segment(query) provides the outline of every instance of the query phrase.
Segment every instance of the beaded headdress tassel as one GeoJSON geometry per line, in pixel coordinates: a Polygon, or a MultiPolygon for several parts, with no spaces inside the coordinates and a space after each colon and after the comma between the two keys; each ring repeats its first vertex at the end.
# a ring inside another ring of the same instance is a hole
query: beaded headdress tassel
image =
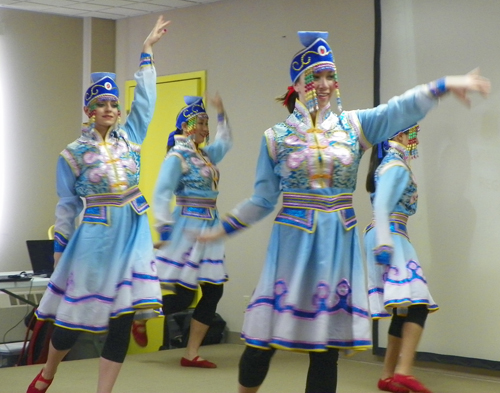
{"type": "Polygon", "coordinates": [[[414,125],[399,131],[396,133],[388,140],[378,143],[376,147],[377,149],[377,155],[379,159],[382,159],[385,155],[390,146],[388,141],[393,139],[398,135],[402,133],[408,133],[408,142],[406,148],[407,156],[409,159],[413,159],[418,158],[418,152],[417,145],[418,147],[417,139],[417,135],[420,130],[419,124],[414,124],[414,125]]]}
{"type": "Polygon", "coordinates": [[[407,148],[410,158],[413,159],[418,158],[417,139],[417,133],[418,133],[420,129],[418,124],[410,128],[408,132],[408,136],[409,140],[408,141],[407,148]]]}

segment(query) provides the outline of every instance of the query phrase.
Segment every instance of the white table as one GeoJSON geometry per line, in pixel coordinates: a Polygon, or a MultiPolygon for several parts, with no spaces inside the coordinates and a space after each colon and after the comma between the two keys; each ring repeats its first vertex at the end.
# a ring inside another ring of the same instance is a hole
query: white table
{"type": "MultiPolygon", "coordinates": [[[[18,281],[0,281],[0,291],[5,293],[23,302],[31,305],[34,307],[39,306],[32,302],[27,299],[16,294],[10,291],[13,289],[30,288],[45,288],[49,282],[49,278],[38,277],[34,277],[30,280],[18,281]]],[[[19,274],[18,270],[17,272],[1,272],[0,275],[10,275],[19,274]]],[[[26,273],[33,273],[31,272],[26,270],[26,273]]]]}

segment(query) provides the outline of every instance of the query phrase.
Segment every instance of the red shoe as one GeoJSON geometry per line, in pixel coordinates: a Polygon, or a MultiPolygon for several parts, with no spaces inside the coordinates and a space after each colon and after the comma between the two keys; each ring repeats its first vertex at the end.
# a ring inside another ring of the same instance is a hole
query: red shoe
{"type": "Polygon", "coordinates": [[[394,374],[393,381],[395,383],[403,386],[407,388],[412,392],[419,393],[433,393],[428,389],[420,382],[414,377],[410,375],[396,374],[394,374]]]}
{"type": "Polygon", "coordinates": [[[409,393],[410,391],[406,388],[394,383],[393,378],[388,378],[383,380],[381,379],[379,380],[377,385],[379,390],[391,392],[396,393],[409,393]]]}
{"type": "Polygon", "coordinates": [[[189,360],[186,358],[182,357],[180,362],[181,366],[186,367],[210,368],[217,368],[217,365],[207,360],[198,360],[200,356],[197,356],[191,360],[189,360]]]}
{"type": "Polygon", "coordinates": [[[138,345],[142,347],[146,347],[148,344],[148,338],[147,333],[146,324],[140,324],[134,321],[132,324],[132,335],[135,341],[138,345]]]}
{"type": "Polygon", "coordinates": [[[42,393],[46,391],[53,381],[53,378],[49,380],[42,377],[43,368],[40,372],[31,383],[28,388],[26,393],[42,393]],[[37,382],[42,382],[47,384],[47,386],[41,390],[36,388],[35,386],[37,382]]]}

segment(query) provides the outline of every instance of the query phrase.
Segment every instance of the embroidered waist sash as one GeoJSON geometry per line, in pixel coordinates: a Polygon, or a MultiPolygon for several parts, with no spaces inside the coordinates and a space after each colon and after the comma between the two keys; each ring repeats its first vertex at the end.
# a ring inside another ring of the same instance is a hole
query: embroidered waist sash
{"type": "MultiPolygon", "coordinates": [[[[407,223],[409,216],[405,214],[401,213],[392,213],[389,217],[389,221],[390,229],[391,233],[401,235],[405,237],[409,240],[409,237],[407,231],[407,223]]],[[[376,225],[373,220],[365,229],[365,233],[372,229],[376,225]]]]}
{"type": "Polygon", "coordinates": [[[216,208],[216,199],[205,198],[199,197],[182,197],[178,196],[177,198],[176,196],[176,204],[180,206],[200,207],[207,208],[216,208]]]}
{"type": "Polygon", "coordinates": [[[345,229],[350,231],[357,223],[356,218],[352,204],[352,193],[347,193],[332,195],[322,195],[310,193],[301,193],[283,192],[283,207],[275,219],[275,223],[285,225],[293,226],[310,233],[315,232],[316,222],[316,216],[318,212],[324,212],[329,213],[338,212],[345,229]]]}
{"type": "Polygon", "coordinates": [[[110,220],[107,209],[109,207],[122,207],[130,203],[131,206],[138,215],[143,214],[149,207],[149,205],[138,187],[132,187],[121,193],[111,193],[90,195],[85,198],[86,202],[86,208],[82,222],[97,224],[110,225],[110,220]]]}
{"type": "Polygon", "coordinates": [[[347,209],[352,208],[352,194],[340,194],[331,196],[327,196],[315,194],[314,194],[283,192],[283,207],[320,210],[320,211],[333,212],[342,209],[347,209]]]}
{"type": "Polygon", "coordinates": [[[98,194],[90,195],[85,198],[87,207],[104,206],[115,206],[120,207],[132,202],[142,197],[146,201],[142,193],[138,187],[132,187],[121,193],[114,193],[98,194]]]}
{"type": "Polygon", "coordinates": [[[181,215],[186,216],[202,219],[209,220],[213,220],[215,216],[213,210],[216,209],[216,199],[207,198],[199,197],[192,197],[176,196],[176,204],[182,208],[181,215]]]}

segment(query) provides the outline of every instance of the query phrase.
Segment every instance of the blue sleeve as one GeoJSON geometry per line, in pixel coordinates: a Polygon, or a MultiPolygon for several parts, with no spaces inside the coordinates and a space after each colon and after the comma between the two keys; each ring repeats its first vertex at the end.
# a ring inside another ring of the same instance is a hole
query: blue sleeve
{"type": "Polygon", "coordinates": [[[143,67],[135,73],[134,77],[137,82],[137,85],[134,90],[134,99],[132,103],[131,110],[123,127],[131,141],[138,144],[142,144],[146,136],[148,127],[152,119],[154,113],[156,102],[156,71],[153,65],[149,65],[143,67]]]}
{"type": "Polygon", "coordinates": [[[182,167],[181,160],[176,154],[170,154],[163,162],[159,173],[154,192],[153,200],[154,206],[155,228],[159,232],[161,240],[169,240],[170,235],[174,224],[171,208],[172,199],[182,176],[182,167]]]}
{"type": "Polygon", "coordinates": [[[217,133],[214,142],[205,148],[203,149],[210,159],[211,162],[215,164],[219,163],[224,157],[226,153],[230,150],[233,144],[231,128],[226,120],[222,121],[224,122],[219,122],[217,126],[217,133]]]}
{"type": "Polygon", "coordinates": [[[390,138],[397,132],[409,127],[421,120],[433,108],[437,105],[438,99],[431,94],[427,85],[421,85],[409,90],[403,94],[390,99],[387,104],[383,104],[371,109],[360,110],[356,111],[358,117],[362,127],[364,135],[371,145],[381,142],[390,138]]]}
{"type": "Polygon", "coordinates": [[[274,171],[275,164],[269,155],[266,139],[267,138],[263,137],[256,171],[256,178],[254,186],[254,192],[250,199],[245,200],[229,213],[222,221],[226,233],[230,233],[246,227],[262,219],[273,211],[281,192],[280,181],[280,176],[276,175],[274,171]]]}
{"type": "Polygon", "coordinates": [[[55,240],[55,251],[60,252],[64,251],[67,243],[75,231],[75,221],[83,208],[83,201],[76,193],[75,187],[76,177],[71,168],[62,156],[60,156],[57,163],[56,184],[57,192],[59,199],[56,207],[55,240]]]}
{"type": "Polygon", "coordinates": [[[392,246],[389,218],[390,214],[395,210],[397,204],[400,200],[410,180],[410,173],[408,169],[401,165],[392,165],[380,174],[378,182],[377,181],[373,206],[374,210],[375,224],[377,245],[388,245],[392,246]]]}
{"type": "Polygon", "coordinates": [[[397,204],[400,200],[410,180],[410,174],[407,169],[400,165],[394,165],[382,173],[377,183],[374,204],[374,210],[380,209],[389,214],[393,212],[397,204]]]}

